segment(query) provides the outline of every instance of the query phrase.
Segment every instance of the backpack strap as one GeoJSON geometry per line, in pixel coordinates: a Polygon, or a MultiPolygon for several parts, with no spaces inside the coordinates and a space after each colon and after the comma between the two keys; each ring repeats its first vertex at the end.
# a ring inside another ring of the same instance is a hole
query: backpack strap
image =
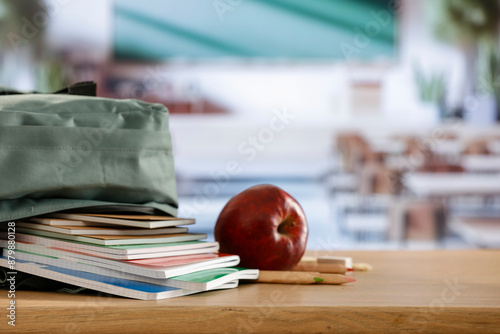
{"type": "MultiPolygon", "coordinates": [[[[52,93],[53,94],[67,94],[71,95],[92,96],[96,96],[97,86],[96,82],[90,81],[84,82],[79,82],[66,87],[62,89],[52,93]]],[[[38,92],[23,92],[4,87],[0,87],[0,95],[10,95],[27,94],[40,93],[38,92]]]]}
{"type": "Polygon", "coordinates": [[[79,82],[57,91],[52,94],[66,94],[73,95],[92,96],[96,96],[96,94],[97,86],[95,82],[91,81],[88,81],[84,82],[79,82]]]}

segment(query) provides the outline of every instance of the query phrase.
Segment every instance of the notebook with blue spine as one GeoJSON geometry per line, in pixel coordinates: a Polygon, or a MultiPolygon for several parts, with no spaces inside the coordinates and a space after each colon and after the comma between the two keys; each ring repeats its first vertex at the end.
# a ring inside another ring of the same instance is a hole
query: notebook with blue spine
{"type": "MultiPolygon", "coordinates": [[[[74,270],[36,263],[27,261],[17,259],[14,271],[20,271],[46,278],[114,295],[131,298],[145,300],[156,300],[183,296],[197,293],[202,291],[184,289],[158,285],[130,280],[74,270]]],[[[237,282],[234,281],[217,287],[217,289],[233,288],[237,286],[237,282]]],[[[5,257],[0,257],[0,266],[9,268],[8,262],[5,257]]]]}

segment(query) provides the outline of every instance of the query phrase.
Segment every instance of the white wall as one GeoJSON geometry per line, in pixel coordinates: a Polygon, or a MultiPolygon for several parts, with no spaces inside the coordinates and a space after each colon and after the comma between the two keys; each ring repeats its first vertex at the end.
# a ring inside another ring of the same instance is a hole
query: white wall
{"type": "MultiPolygon", "coordinates": [[[[423,125],[430,124],[419,108],[416,92],[413,82],[413,67],[417,62],[427,71],[442,71],[446,74],[449,84],[449,102],[454,103],[460,100],[460,89],[463,60],[460,54],[453,47],[444,45],[435,41],[425,25],[424,1],[403,0],[399,16],[400,31],[398,60],[385,71],[383,98],[382,103],[383,116],[366,120],[351,117],[348,110],[349,104],[349,69],[342,63],[300,65],[284,64],[260,64],[256,62],[229,64],[196,65],[192,67],[181,65],[169,65],[169,80],[179,84],[194,83],[209,97],[224,104],[236,115],[240,115],[249,119],[265,120],[273,108],[291,108],[301,115],[301,122],[323,124],[328,123],[349,124],[378,122],[382,124],[389,122],[402,124],[423,125]]],[[[110,0],[49,0],[54,3],[62,3],[54,15],[48,32],[51,48],[62,49],[71,46],[83,57],[87,56],[98,59],[104,59],[109,56],[112,40],[111,22],[112,14],[110,0]]]]}
{"type": "Polygon", "coordinates": [[[407,74],[412,74],[413,66],[418,64],[428,73],[443,72],[446,77],[448,85],[448,101],[451,105],[455,105],[461,102],[461,88],[463,79],[464,58],[457,48],[439,41],[434,37],[430,27],[430,18],[429,7],[425,5],[433,0],[402,0],[403,4],[401,14],[400,61],[401,72],[407,74]]]}
{"type": "Polygon", "coordinates": [[[112,15],[112,4],[110,0],[45,0],[50,8],[54,8],[50,16],[51,21],[47,28],[47,40],[51,49],[56,50],[64,50],[71,48],[75,54],[80,53],[82,57],[89,58],[95,60],[106,60],[109,52],[112,41],[111,19],[112,15]]]}

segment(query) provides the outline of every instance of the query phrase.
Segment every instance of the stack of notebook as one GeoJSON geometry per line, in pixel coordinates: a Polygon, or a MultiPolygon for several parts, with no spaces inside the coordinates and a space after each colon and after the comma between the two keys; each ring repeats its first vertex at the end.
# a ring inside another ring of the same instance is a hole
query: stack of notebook
{"type": "Polygon", "coordinates": [[[160,299],[186,295],[208,290],[232,288],[237,287],[239,279],[257,279],[258,270],[238,268],[239,256],[217,253],[219,246],[217,242],[202,241],[207,235],[196,233],[189,233],[186,225],[195,224],[194,219],[187,219],[146,215],[75,214],[57,213],[43,217],[38,217],[15,223],[15,249],[9,246],[6,232],[0,241],[0,247],[4,248],[3,255],[0,259],[0,265],[14,271],[20,271],[74,285],[120,296],[141,299],[160,299]]]}

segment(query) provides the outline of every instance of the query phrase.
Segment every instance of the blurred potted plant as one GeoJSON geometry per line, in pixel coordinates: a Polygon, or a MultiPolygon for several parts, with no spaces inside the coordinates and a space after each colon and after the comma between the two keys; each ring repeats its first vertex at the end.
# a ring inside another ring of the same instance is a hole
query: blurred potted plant
{"type": "Polygon", "coordinates": [[[40,61],[37,65],[35,75],[36,86],[36,90],[40,92],[51,92],[56,91],[68,85],[69,81],[70,74],[68,69],[61,62],[51,61],[40,61]]]}
{"type": "Polygon", "coordinates": [[[41,13],[48,16],[45,1],[21,0],[0,0],[0,83],[14,88],[30,90],[35,89],[46,92],[59,89],[65,84],[65,76],[63,67],[56,62],[47,63],[43,58],[48,58],[48,51],[45,45],[45,24],[39,25],[34,18],[41,13]]]}
{"type": "Polygon", "coordinates": [[[440,120],[446,117],[445,97],[446,91],[446,82],[442,73],[433,73],[427,76],[419,66],[415,66],[414,70],[415,80],[417,87],[420,100],[422,105],[422,109],[429,113],[429,117],[435,120],[440,120]]]}
{"type": "Polygon", "coordinates": [[[477,91],[479,100],[484,99],[489,100],[489,103],[493,105],[491,114],[490,115],[491,122],[500,121],[500,53],[497,46],[493,44],[483,44],[481,47],[480,57],[478,57],[477,67],[478,77],[478,84],[477,91]]]}
{"type": "MultiPolygon", "coordinates": [[[[461,96],[465,99],[475,96],[477,92],[478,84],[476,72],[478,59],[485,57],[484,53],[485,49],[484,45],[498,45],[498,30],[500,19],[500,6],[498,0],[432,0],[427,2],[431,7],[434,19],[433,25],[435,35],[442,40],[456,45],[463,52],[465,61],[463,90],[461,96]]],[[[475,110],[464,110],[467,112],[479,112],[483,108],[480,106],[476,106],[475,110]]],[[[478,99],[483,103],[486,99],[478,99]]],[[[467,104],[463,103],[463,107],[467,108],[467,104]]]]}

